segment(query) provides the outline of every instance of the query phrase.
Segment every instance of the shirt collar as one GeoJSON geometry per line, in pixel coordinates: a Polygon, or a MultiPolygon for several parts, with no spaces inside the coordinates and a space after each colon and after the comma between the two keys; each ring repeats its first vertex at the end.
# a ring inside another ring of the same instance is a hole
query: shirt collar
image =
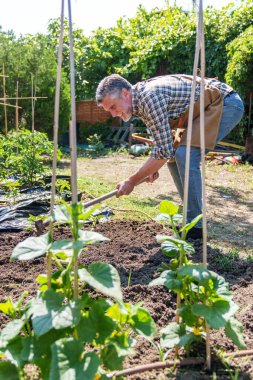
{"type": "Polygon", "coordinates": [[[132,86],[132,115],[134,116],[138,116],[138,104],[137,99],[138,91],[136,87],[137,87],[137,84],[132,86]]]}

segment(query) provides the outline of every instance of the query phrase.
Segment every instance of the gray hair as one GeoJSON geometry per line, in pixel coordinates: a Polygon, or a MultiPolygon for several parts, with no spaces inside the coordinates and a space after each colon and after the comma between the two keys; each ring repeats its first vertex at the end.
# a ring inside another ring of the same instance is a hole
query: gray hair
{"type": "Polygon", "coordinates": [[[113,97],[117,97],[120,93],[123,88],[126,88],[127,90],[131,90],[132,86],[130,82],[129,82],[124,78],[117,74],[110,74],[112,75],[106,77],[102,79],[97,88],[96,93],[96,99],[98,106],[102,102],[105,97],[109,95],[113,97]]]}

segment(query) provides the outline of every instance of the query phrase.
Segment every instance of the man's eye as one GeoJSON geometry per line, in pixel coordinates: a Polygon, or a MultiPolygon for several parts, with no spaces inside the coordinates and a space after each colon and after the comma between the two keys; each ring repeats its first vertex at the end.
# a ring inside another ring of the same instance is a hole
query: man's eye
{"type": "Polygon", "coordinates": [[[113,105],[109,108],[112,110],[115,110],[115,105],[113,105]]]}

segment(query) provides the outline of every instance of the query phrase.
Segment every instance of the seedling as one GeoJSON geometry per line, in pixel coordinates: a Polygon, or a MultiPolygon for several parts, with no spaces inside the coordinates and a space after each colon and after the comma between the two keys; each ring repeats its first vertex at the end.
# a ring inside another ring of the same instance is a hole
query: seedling
{"type": "Polygon", "coordinates": [[[205,338],[206,328],[206,322],[213,329],[217,330],[221,328],[225,328],[225,334],[232,340],[234,344],[240,348],[245,348],[242,333],[242,324],[234,318],[234,316],[239,307],[232,301],[233,297],[232,293],[229,289],[228,284],[223,277],[203,267],[203,265],[194,263],[189,259],[189,255],[193,255],[195,251],[193,246],[188,242],[181,238],[180,235],[187,236],[188,231],[198,222],[201,216],[195,218],[192,222],[187,224],[178,231],[177,224],[181,218],[178,214],[178,207],[171,202],[167,201],[162,201],[160,205],[161,216],[160,214],[157,220],[169,223],[175,233],[174,237],[163,235],[157,235],[157,241],[161,243],[162,250],[166,256],[170,258],[170,264],[162,268],[162,272],[160,276],[151,282],[149,286],[159,285],[163,285],[170,291],[180,295],[181,301],[180,308],[176,311],[179,315],[179,323],[173,322],[161,330],[161,336],[160,343],[162,347],[171,350],[174,346],[183,347],[189,352],[192,342],[198,342],[205,338]]]}

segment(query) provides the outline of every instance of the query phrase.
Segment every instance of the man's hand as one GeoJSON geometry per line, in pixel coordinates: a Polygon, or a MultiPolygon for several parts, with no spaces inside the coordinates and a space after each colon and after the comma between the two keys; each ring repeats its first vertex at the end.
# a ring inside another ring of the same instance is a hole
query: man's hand
{"type": "Polygon", "coordinates": [[[129,195],[133,190],[135,186],[135,184],[130,179],[126,179],[128,180],[123,181],[118,184],[117,183],[116,189],[118,189],[116,196],[118,198],[123,195],[129,195]]]}
{"type": "Polygon", "coordinates": [[[148,183],[152,183],[159,178],[159,173],[157,170],[156,172],[150,175],[146,178],[146,182],[148,183]]]}

